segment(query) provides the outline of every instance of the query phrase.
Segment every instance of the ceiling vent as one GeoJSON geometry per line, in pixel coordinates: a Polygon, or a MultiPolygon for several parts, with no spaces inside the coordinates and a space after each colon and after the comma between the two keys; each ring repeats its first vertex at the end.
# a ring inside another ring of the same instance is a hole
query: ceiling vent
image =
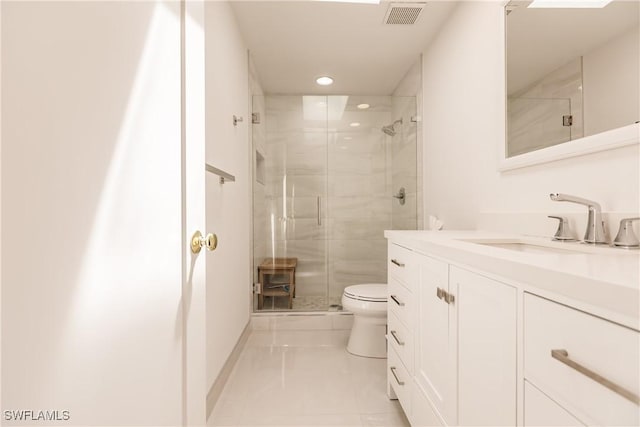
{"type": "Polygon", "coordinates": [[[425,3],[391,3],[385,16],[384,23],[390,25],[408,25],[415,24],[425,6],[425,3]]]}

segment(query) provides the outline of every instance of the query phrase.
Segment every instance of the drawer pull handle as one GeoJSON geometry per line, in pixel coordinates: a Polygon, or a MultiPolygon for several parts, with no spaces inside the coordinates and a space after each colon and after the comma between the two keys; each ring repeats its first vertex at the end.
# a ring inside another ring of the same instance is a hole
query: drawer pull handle
{"type": "Polygon", "coordinates": [[[399,306],[405,306],[405,303],[399,301],[396,295],[390,295],[390,298],[399,306]]]}
{"type": "Polygon", "coordinates": [[[439,299],[443,299],[445,295],[446,292],[442,289],[438,287],[437,290],[436,294],[439,299]]]}
{"type": "Polygon", "coordinates": [[[397,336],[397,332],[393,330],[391,330],[390,333],[393,337],[397,343],[398,345],[403,346],[405,345],[405,342],[399,340],[397,336]]]}
{"type": "Polygon", "coordinates": [[[400,386],[404,386],[405,382],[404,381],[400,381],[396,373],[396,367],[390,367],[390,371],[391,371],[396,381],[400,386]]]}
{"type": "Polygon", "coordinates": [[[391,263],[392,263],[399,267],[404,267],[405,265],[405,264],[400,262],[395,259],[391,259],[391,263]]]}
{"type": "Polygon", "coordinates": [[[561,349],[551,350],[551,356],[555,359],[572,368],[600,384],[616,393],[639,406],[640,404],[640,400],[639,396],[605,378],[586,367],[570,359],[567,350],[561,349]]]}

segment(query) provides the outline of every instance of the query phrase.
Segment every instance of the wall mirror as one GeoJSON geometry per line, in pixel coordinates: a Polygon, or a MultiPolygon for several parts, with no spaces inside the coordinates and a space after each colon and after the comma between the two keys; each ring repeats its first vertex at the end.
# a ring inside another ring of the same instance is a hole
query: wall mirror
{"type": "Polygon", "coordinates": [[[529,1],[510,1],[505,8],[506,22],[506,102],[507,118],[506,145],[502,150],[502,169],[509,169],[638,142],[640,114],[640,1],[615,0],[601,8],[534,8],[529,1]]]}

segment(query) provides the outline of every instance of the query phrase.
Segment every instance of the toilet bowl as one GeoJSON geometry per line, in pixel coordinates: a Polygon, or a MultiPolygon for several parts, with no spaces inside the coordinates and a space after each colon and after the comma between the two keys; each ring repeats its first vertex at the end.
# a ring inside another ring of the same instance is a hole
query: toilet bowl
{"type": "Polygon", "coordinates": [[[387,358],[386,342],[387,304],[387,284],[360,284],[346,287],[342,297],[342,308],[353,313],[354,320],[347,347],[348,352],[355,355],[374,358],[387,358]]]}

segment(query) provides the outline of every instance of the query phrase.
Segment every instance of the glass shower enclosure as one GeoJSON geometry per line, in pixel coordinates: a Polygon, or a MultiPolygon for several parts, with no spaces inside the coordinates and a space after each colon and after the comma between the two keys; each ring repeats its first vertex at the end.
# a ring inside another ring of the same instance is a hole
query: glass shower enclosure
{"type": "Polygon", "coordinates": [[[252,134],[254,171],[253,176],[253,250],[254,310],[259,311],[312,311],[341,310],[341,295],[346,286],[364,283],[386,283],[386,241],[382,232],[387,229],[416,229],[418,225],[418,179],[416,97],[366,96],[254,96],[253,101],[252,134]]]}

